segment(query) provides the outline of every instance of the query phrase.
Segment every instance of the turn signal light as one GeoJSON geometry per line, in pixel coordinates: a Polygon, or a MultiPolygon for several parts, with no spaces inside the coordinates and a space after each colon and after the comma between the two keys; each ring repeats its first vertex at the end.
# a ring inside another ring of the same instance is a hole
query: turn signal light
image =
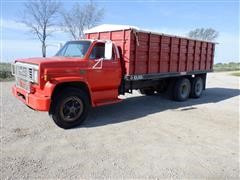
{"type": "Polygon", "coordinates": [[[46,74],[45,73],[43,77],[44,81],[49,81],[50,80],[50,76],[46,74]]]}

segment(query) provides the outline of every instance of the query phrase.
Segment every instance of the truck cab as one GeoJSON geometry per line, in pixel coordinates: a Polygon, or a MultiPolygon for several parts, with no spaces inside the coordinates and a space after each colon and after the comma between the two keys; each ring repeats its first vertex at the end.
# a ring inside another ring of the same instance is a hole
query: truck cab
{"type": "Polygon", "coordinates": [[[16,60],[12,67],[12,72],[16,80],[16,84],[13,86],[12,91],[14,95],[32,109],[40,111],[48,111],[52,116],[57,125],[64,128],[69,128],[74,126],[80,122],[79,119],[84,119],[90,106],[94,107],[97,106],[119,102],[118,95],[122,77],[122,72],[119,52],[118,49],[112,41],[108,40],[88,40],[69,41],[59,50],[55,56],[48,58],[32,58],[16,60]]]}

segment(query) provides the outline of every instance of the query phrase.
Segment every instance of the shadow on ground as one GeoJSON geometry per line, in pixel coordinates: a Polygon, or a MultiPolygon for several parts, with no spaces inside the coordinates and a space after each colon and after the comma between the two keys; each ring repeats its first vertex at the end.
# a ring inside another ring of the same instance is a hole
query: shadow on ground
{"type": "Polygon", "coordinates": [[[89,118],[79,127],[87,127],[89,128],[99,126],[103,126],[109,124],[119,123],[132,120],[156,113],[171,109],[184,108],[180,110],[186,111],[197,108],[191,106],[209,103],[217,103],[224,100],[240,95],[240,89],[216,88],[208,88],[203,93],[202,97],[198,99],[190,99],[184,102],[176,102],[169,99],[165,94],[161,95],[149,96],[143,96],[131,97],[124,100],[120,103],[106,106],[98,107],[91,110],[89,114],[89,118]]]}

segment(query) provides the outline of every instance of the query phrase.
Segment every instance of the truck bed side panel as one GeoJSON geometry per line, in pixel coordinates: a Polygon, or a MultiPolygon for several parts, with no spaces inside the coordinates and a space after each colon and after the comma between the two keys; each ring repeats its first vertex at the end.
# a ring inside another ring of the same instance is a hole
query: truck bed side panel
{"type": "Polygon", "coordinates": [[[196,71],[199,72],[203,71],[204,72],[212,71],[213,65],[213,61],[215,44],[210,42],[203,41],[160,34],[153,34],[155,33],[137,31],[129,29],[130,30],[124,30],[105,32],[94,33],[86,34],[88,39],[109,39],[115,42],[121,52],[120,52],[123,64],[125,75],[129,76],[130,75],[158,74],[174,73],[187,72],[192,72],[196,71]]]}

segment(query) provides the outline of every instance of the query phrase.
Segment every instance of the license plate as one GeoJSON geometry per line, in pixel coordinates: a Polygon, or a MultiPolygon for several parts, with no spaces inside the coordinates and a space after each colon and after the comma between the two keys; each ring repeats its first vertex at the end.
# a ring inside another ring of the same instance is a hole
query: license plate
{"type": "Polygon", "coordinates": [[[27,91],[28,92],[30,92],[30,82],[29,82],[25,80],[20,78],[16,78],[16,86],[21,88],[27,91]]]}

